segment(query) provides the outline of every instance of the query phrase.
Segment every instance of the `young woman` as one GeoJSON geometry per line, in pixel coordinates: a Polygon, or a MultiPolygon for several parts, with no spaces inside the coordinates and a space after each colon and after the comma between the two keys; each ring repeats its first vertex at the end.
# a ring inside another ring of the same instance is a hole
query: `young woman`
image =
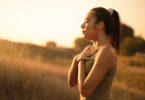
{"type": "Polygon", "coordinates": [[[80,100],[111,100],[110,92],[115,73],[116,73],[117,63],[117,61],[116,50],[119,55],[120,53],[120,22],[118,12],[110,8],[106,9],[102,7],[98,7],[90,10],[88,14],[86,16],[84,22],[81,26],[83,34],[84,39],[92,40],[93,44],[93,45],[86,46],[82,52],[74,57],[70,69],[68,73],[68,84],[72,87],[76,86],[78,83],[78,86],[80,94],[80,100]]]}

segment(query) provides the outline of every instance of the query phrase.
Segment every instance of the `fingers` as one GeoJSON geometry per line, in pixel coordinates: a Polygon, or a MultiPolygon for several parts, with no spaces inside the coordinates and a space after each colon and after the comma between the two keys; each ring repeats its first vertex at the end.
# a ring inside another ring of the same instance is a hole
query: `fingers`
{"type": "Polygon", "coordinates": [[[90,50],[85,53],[92,54],[96,52],[96,50],[92,50],[90,51],[90,50]]]}
{"type": "Polygon", "coordinates": [[[91,60],[91,58],[85,57],[87,58],[83,58],[86,60],[91,60]]]}
{"type": "Polygon", "coordinates": [[[94,53],[94,51],[86,51],[84,54],[88,56],[89,55],[94,53]]]}
{"type": "Polygon", "coordinates": [[[84,57],[90,56],[96,52],[86,52],[84,55],[84,57]]]}
{"type": "Polygon", "coordinates": [[[91,50],[92,45],[90,45],[85,49],[90,50],[91,50]]]}

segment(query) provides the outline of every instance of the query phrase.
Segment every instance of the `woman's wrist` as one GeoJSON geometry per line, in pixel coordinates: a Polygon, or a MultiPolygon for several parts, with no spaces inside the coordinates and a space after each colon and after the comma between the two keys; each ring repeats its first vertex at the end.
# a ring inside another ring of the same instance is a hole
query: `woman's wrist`
{"type": "Polygon", "coordinates": [[[77,61],[78,57],[78,56],[77,54],[74,58],[75,62],[79,63],[78,62],[80,61],[77,61]]]}
{"type": "Polygon", "coordinates": [[[83,63],[83,66],[85,62],[86,61],[83,60],[79,61],[78,66],[79,67],[81,67],[83,63]]]}
{"type": "Polygon", "coordinates": [[[79,62],[78,59],[78,58],[80,54],[77,54],[75,57],[75,61],[79,62]]]}
{"type": "Polygon", "coordinates": [[[78,62],[83,63],[86,61],[82,60],[78,62]]]}

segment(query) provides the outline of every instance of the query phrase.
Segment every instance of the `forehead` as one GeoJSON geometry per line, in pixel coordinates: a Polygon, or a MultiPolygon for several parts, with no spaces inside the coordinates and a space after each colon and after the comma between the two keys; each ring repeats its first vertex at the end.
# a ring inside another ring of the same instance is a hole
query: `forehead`
{"type": "Polygon", "coordinates": [[[94,13],[95,12],[91,11],[86,15],[85,20],[88,20],[96,18],[94,17],[94,13]]]}

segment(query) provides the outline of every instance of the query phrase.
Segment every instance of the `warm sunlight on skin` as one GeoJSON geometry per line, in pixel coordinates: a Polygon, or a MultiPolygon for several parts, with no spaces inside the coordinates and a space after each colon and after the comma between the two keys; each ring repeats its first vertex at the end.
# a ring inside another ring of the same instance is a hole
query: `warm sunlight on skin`
{"type": "Polygon", "coordinates": [[[84,20],[84,18],[88,11],[94,7],[101,6],[107,8],[111,7],[117,10],[121,16],[122,22],[132,27],[135,31],[135,35],[140,34],[145,38],[144,31],[145,33],[145,29],[142,27],[145,22],[143,12],[145,8],[144,9],[142,4],[144,4],[142,0],[142,2],[138,2],[132,1],[134,2],[124,1],[117,1],[113,0],[107,1],[100,0],[102,1],[93,0],[89,1],[79,0],[71,0],[73,1],[61,0],[62,1],[56,0],[52,1],[48,0],[1,0],[0,3],[0,38],[5,39],[16,41],[27,42],[29,42],[41,45],[45,45],[45,43],[49,40],[53,40],[57,42],[59,46],[73,47],[73,41],[78,37],[82,37],[82,31],[81,27],[80,27],[84,20]],[[122,3],[125,7],[120,6],[122,3]],[[136,8],[133,6],[137,6],[136,8]],[[128,11],[125,10],[127,9],[128,11]]]}

